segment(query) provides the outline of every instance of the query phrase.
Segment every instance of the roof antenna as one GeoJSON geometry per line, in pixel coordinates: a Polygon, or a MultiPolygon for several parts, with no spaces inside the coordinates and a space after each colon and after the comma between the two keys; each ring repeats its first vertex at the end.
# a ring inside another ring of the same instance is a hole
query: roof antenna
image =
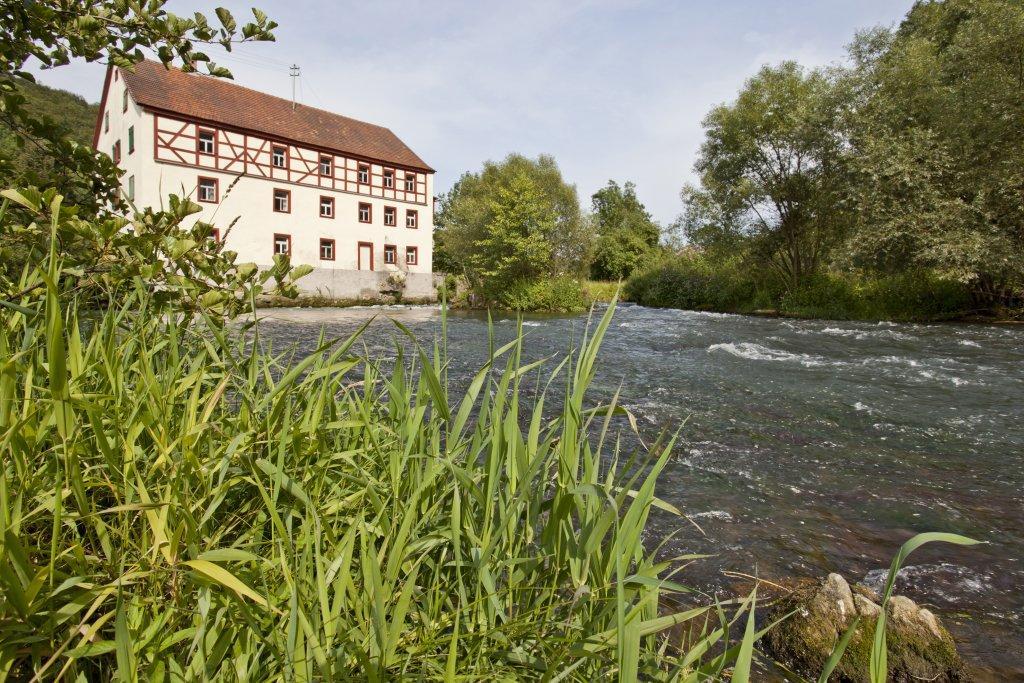
{"type": "Polygon", "coordinates": [[[296,83],[297,79],[300,75],[300,67],[294,63],[290,68],[290,76],[292,80],[292,109],[294,110],[296,107],[296,83]]]}

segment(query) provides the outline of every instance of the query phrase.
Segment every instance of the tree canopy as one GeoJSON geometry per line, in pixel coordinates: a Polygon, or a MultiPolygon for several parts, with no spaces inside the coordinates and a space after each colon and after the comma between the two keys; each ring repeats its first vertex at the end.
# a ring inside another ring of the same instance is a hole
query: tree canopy
{"type": "Polygon", "coordinates": [[[515,153],[500,162],[486,162],[480,172],[464,174],[440,200],[435,222],[435,261],[438,269],[465,275],[473,288],[491,289],[495,284],[508,284],[508,277],[525,279],[584,273],[589,261],[590,242],[588,225],[581,213],[575,186],[565,182],[553,158],[544,154],[533,160],[515,153]]]}
{"type": "Polygon", "coordinates": [[[635,186],[632,182],[627,182],[621,187],[617,182],[610,180],[607,185],[592,196],[592,212],[597,238],[591,273],[596,279],[613,280],[628,277],[658,245],[660,230],[636,195],[635,186]]]}
{"type": "Polygon", "coordinates": [[[991,302],[1011,298],[1024,284],[1024,112],[1024,3],[1007,0],[949,0],[916,3],[897,30],[860,34],[853,45],[853,78],[858,88],[854,112],[848,119],[852,166],[857,173],[850,188],[858,219],[855,237],[850,241],[848,255],[854,263],[890,272],[909,267],[929,267],[972,286],[981,298],[991,302]]]}
{"type": "Polygon", "coordinates": [[[45,68],[56,68],[75,59],[103,62],[129,68],[149,53],[164,63],[179,62],[186,72],[203,66],[213,76],[230,78],[230,73],[198,49],[209,44],[230,50],[235,41],[272,40],[275,23],[258,10],[253,10],[254,21],[239,26],[229,10],[217,8],[217,28],[201,13],[182,18],[165,11],[163,0],[140,3],[127,0],[32,2],[0,0],[0,122],[5,130],[0,182],[32,182],[31,175],[17,165],[21,150],[32,146],[31,162],[42,169],[60,168],[59,178],[41,176],[46,188],[25,187],[4,189],[0,206],[0,302],[16,308],[50,290],[79,298],[114,298],[138,288],[151,291],[153,304],[174,304],[177,311],[201,309],[217,320],[246,308],[272,277],[283,294],[295,293],[294,280],[308,270],[291,268],[286,258],[277,258],[274,267],[260,274],[254,264],[236,263],[236,255],[209,239],[213,227],[200,221],[186,229],[183,223],[201,208],[187,199],[169,197],[166,210],[110,211],[124,208],[119,196],[119,170],[107,156],[84,144],[73,120],[56,121],[57,108],[40,106],[33,76],[26,68],[31,59],[45,68]],[[50,273],[39,272],[41,263],[49,263],[50,273]]]}
{"type": "Polygon", "coordinates": [[[713,212],[717,238],[748,237],[749,247],[791,287],[816,270],[831,246],[845,234],[849,219],[842,200],[844,174],[841,157],[843,147],[837,124],[842,108],[841,85],[833,75],[822,70],[807,71],[792,61],[773,67],[765,67],[745,84],[735,103],[715,107],[704,120],[706,135],[696,166],[701,182],[701,190],[688,190],[684,196],[692,212],[713,212]]]}
{"type": "Polygon", "coordinates": [[[1018,306],[1024,301],[1024,81],[1024,5],[1019,0],[938,0],[916,3],[898,28],[865,30],[851,43],[847,65],[809,71],[792,62],[765,67],[745,84],[734,102],[714,108],[704,121],[705,137],[696,166],[700,183],[683,189],[684,212],[679,221],[690,243],[709,254],[743,254],[752,267],[790,290],[822,272],[865,273],[885,277],[918,271],[967,286],[979,307],[1018,306]]]}
{"type": "MultiPolygon", "coordinates": [[[[91,199],[93,208],[119,201],[118,169],[108,157],[93,153],[91,146],[80,143],[48,113],[41,113],[31,106],[18,84],[22,81],[34,82],[34,75],[26,68],[30,61],[48,69],[62,66],[75,59],[127,67],[142,60],[147,51],[166,65],[177,60],[184,71],[194,71],[202,67],[213,76],[231,77],[229,70],[214,63],[202,49],[213,44],[229,51],[235,42],[273,40],[274,23],[261,11],[253,9],[254,20],[240,27],[232,14],[222,7],[216,10],[217,26],[199,12],[185,18],[165,11],[166,0],[58,0],[47,2],[24,2],[20,0],[0,0],[0,122],[14,135],[20,145],[33,145],[64,171],[60,191],[83,202],[91,199]]],[[[12,182],[13,165],[0,163],[0,184],[12,182]]]]}

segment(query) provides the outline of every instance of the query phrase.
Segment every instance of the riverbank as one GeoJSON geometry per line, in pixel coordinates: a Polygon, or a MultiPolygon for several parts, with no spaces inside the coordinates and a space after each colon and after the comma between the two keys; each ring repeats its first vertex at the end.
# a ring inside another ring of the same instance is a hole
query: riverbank
{"type": "Polygon", "coordinates": [[[624,296],[634,302],[651,307],[763,316],[840,321],[951,322],[1000,322],[1024,320],[1024,311],[1011,296],[1015,308],[991,304],[982,307],[965,284],[923,269],[888,276],[835,272],[822,273],[806,279],[800,286],[787,287],[770,278],[745,271],[738,264],[713,262],[700,255],[688,254],[668,257],[634,274],[624,285],[624,296]]]}

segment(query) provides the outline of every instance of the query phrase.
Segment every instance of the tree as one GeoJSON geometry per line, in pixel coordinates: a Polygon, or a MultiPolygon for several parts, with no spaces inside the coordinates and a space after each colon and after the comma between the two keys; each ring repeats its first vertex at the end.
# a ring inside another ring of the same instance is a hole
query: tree
{"type": "Polygon", "coordinates": [[[696,166],[703,188],[697,193],[688,193],[690,200],[717,207],[716,214],[730,220],[718,222],[718,229],[732,231],[736,237],[748,238],[752,255],[773,270],[788,287],[794,287],[819,268],[831,248],[844,236],[851,218],[844,204],[845,174],[842,157],[843,142],[837,122],[849,100],[841,78],[824,70],[807,72],[791,61],[775,67],[765,67],[746,83],[734,104],[718,106],[704,119],[705,137],[696,166]]]}
{"type": "MultiPolygon", "coordinates": [[[[141,210],[128,217],[109,210],[118,207],[119,172],[110,159],[78,141],[49,116],[33,112],[20,85],[34,80],[24,67],[31,58],[51,69],[75,59],[102,61],[128,68],[149,50],[166,65],[177,59],[188,72],[203,64],[212,76],[229,77],[231,73],[215,64],[197,46],[214,43],[228,49],[237,41],[272,40],[275,24],[258,10],[252,10],[256,20],[239,28],[228,10],[216,10],[220,28],[213,28],[201,13],[185,19],[165,12],[163,0],[140,3],[128,0],[28,2],[0,0],[0,120],[17,138],[19,145],[32,145],[62,171],[61,187],[8,189],[0,193],[0,303],[17,309],[48,292],[59,291],[61,296],[108,301],[136,288],[149,289],[155,304],[172,306],[177,313],[202,309],[211,321],[242,311],[272,277],[283,294],[295,294],[294,281],[308,269],[290,269],[287,259],[277,259],[273,268],[259,274],[254,264],[236,264],[235,255],[209,239],[213,226],[200,222],[185,230],[185,219],[201,210],[188,199],[169,198],[166,211],[141,210]],[[42,263],[50,264],[50,272],[39,271],[42,263]]],[[[14,166],[8,158],[2,168],[10,175],[14,166]]]]}
{"type": "Polygon", "coordinates": [[[931,268],[971,286],[981,304],[1013,303],[1024,287],[1024,129],[1024,4],[1009,0],[948,0],[917,3],[896,31],[876,31],[859,35],[852,48],[859,104],[848,125],[854,152],[856,229],[848,245],[847,256],[855,264],[889,272],[915,267],[931,268]]]}
{"type": "MultiPolygon", "coordinates": [[[[0,118],[0,185],[17,186],[57,187],[70,203],[87,204],[95,200],[91,186],[85,193],[75,178],[69,178],[63,165],[58,165],[54,157],[10,128],[0,118]]],[[[32,117],[48,116],[54,120],[55,129],[62,137],[82,146],[90,146],[97,117],[98,105],[87,103],[81,96],[19,79],[16,83],[19,92],[25,99],[24,109],[32,117]]]]}
{"type": "MultiPolygon", "coordinates": [[[[46,68],[56,68],[75,59],[106,62],[126,68],[142,60],[147,49],[165,65],[179,59],[183,70],[194,71],[203,64],[211,75],[230,78],[230,71],[212,62],[198,47],[217,44],[229,51],[235,42],[273,39],[274,24],[260,10],[253,10],[255,20],[240,28],[230,12],[220,7],[216,11],[219,27],[213,27],[205,16],[197,12],[190,17],[181,17],[164,11],[165,0],[54,0],[47,2],[25,2],[21,0],[0,0],[0,122],[16,134],[19,144],[36,146],[40,153],[51,157],[54,165],[63,169],[61,193],[89,202],[94,209],[119,200],[118,170],[109,158],[72,139],[52,117],[32,111],[19,86],[19,80],[34,82],[34,76],[24,68],[33,59],[46,68]]],[[[0,185],[12,184],[12,164],[0,160],[0,185]]]]}
{"type": "Polygon", "coordinates": [[[471,271],[487,289],[500,288],[509,283],[535,279],[544,274],[544,265],[551,260],[551,247],[546,238],[553,230],[556,217],[546,204],[543,193],[530,177],[523,172],[513,177],[507,186],[499,188],[496,197],[488,202],[490,219],[487,232],[476,240],[470,262],[471,271]]]}
{"type": "Polygon", "coordinates": [[[438,269],[465,275],[473,287],[481,287],[493,269],[484,265],[493,254],[481,255],[481,249],[500,248],[495,239],[495,231],[531,235],[531,241],[542,241],[547,247],[543,250],[528,249],[534,262],[529,269],[530,277],[582,274],[587,267],[591,241],[588,224],[581,215],[575,186],[565,183],[553,158],[543,154],[535,160],[514,153],[501,162],[486,162],[481,172],[464,174],[441,199],[435,221],[435,258],[438,269]],[[530,222],[513,230],[509,221],[528,218],[530,222]],[[529,210],[513,209],[517,201],[525,202],[529,210]]]}
{"type": "Polygon", "coordinates": [[[614,280],[628,277],[658,245],[660,230],[636,195],[635,184],[627,181],[623,187],[611,179],[607,185],[592,196],[592,208],[597,238],[594,260],[591,265],[591,275],[597,279],[614,280]]]}

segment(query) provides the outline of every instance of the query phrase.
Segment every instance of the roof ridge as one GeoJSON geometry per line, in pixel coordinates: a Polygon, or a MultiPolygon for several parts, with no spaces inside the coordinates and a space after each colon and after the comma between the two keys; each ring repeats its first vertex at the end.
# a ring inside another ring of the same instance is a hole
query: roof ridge
{"type": "Polygon", "coordinates": [[[331,116],[340,117],[361,124],[392,132],[389,127],[367,121],[321,108],[299,102],[294,102],[286,98],[271,94],[240,83],[231,78],[218,77],[197,71],[187,72],[176,65],[164,65],[161,61],[145,58],[141,62],[146,62],[158,67],[162,67],[169,71],[174,70],[187,77],[197,76],[245,90],[260,96],[270,98],[289,105],[294,105],[315,111],[322,112],[331,116]]]}

